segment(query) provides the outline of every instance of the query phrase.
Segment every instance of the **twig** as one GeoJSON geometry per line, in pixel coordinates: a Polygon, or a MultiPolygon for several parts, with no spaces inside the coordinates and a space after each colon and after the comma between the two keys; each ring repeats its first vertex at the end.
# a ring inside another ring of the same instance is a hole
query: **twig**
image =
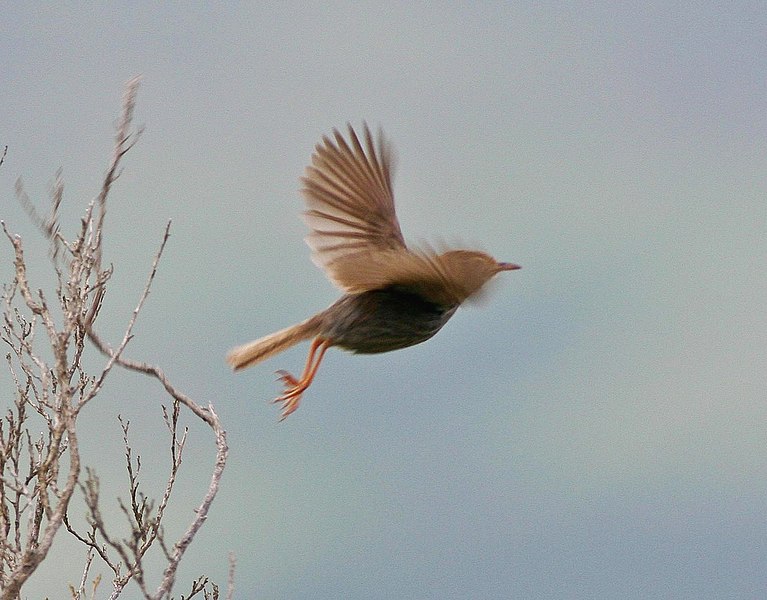
{"type": "Polygon", "coordinates": [[[89,338],[108,359],[99,377],[91,387],[89,392],[77,408],[78,411],[100,391],[107,376],[115,364],[126,366],[120,359],[123,351],[132,338],[132,332],[139,314],[150,291],[151,286],[156,275],[158,266],[166,244],[170,236],[171,221],[168,221],[162,241],[153,261],[151,271],[137,304],[133,311],[121,341],[116,350],[113,350],[104,344],[93,331],[91,325],[93,321],[86,321],[86,331],[89,338]]]}
{"type": "Polygon", "coordinates": [[[229,552],[228,556],[229,564],[228,574],[227,581],[227,589],[226,600],[233,600],[234,591],[235,587],[235,581],[236,559],[234,552],[229,552]]]}
{"type": "MultiPolygon", "coordinates": [[[[120,164],[123,157],[137,142],[143,130],[139,129],[134,135],[130,133],[136,102],[136,98],[141,79],[139,75],[125,83],[125,91],[123,95],[123,110],[118,124],[113,155],[102,185],[102,188],[95,202],[90,204],[86,215],[86,220],[92,227],[92,238],[90,242],[95,258],[94,266],[97,273],[101,272],[102,260],[102,239],[103,225],[106,213],[106,201],[113,183],[120,176],[120,164]],[[97,213],[94,221],[92,215],[95,206],[97,213]]],[[[102,287],[98,287],[89,312],[85,319],[85,325],[90,326],[98,313],[106,290],[102,287]]]]}
{"type": "Polygon", "coordinates": [[[72,594],[73,600],[79,600],[85,596],[85,588],[94,556],[94,550],[92,547],[88,547],[86,554],[85,564],[79,585],[77,589],[75,589],[70,585],[70,591],[72,594]]]}

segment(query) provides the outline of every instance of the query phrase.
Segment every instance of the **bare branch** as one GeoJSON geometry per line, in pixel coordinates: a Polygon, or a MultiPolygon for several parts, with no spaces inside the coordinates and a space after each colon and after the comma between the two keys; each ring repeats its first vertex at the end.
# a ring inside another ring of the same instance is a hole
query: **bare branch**
{"type": "MultiPolygon", "coordinates": [[[[50,212],[45,218],[37,211],[19,179],[16,190],[21,205],[51,244],[51,256],[58,283],[51,304],[42,290],[34,289],[28,279],[22,238],[11,234],[1,221],[2,229],[14,250],[15,278],[4,290],[0,339],[9,349],[6,359],[15,388],[15,404],[0,423],[0,590],[2,600],[16,600],[25,582],[45,558],[61,524],[86,547],[85,563],[77,585],[69,586],[74,600],[84,600],[96,556],[113,571],[111,598],[118,598],[130,581],[135,581],[145,598],[162,599],[170,597],[179,564],[206,518],[219,488],[228,453],[226,434],[212,405],[201,406],[174,386],[159,367],[125,357],[125,352],[156,275],[171,230],[168,222],[145,285],[118,344],[114,349],[96,334],[95,323],[102,307],[112,269],[103,267],[103,237],[108,195],[120,175],[122,159],[143,133],[132,129],[139,78],[127,82],[113,150],[99,193],[87,206],[74,238],[64,239],[59,222],[64,189],[60,170],[52,186],[50,212]],[[86,469],[85,482],[80,482],[81,466],[76,425],[80,412],[99,394],[115,365],[157,379],[174,402],[170,411],[163,407],[163,416],[170,435],[170,469],[162,495],[156,505],[140,488],[141,457],[133,452],[128,440],[129,422],[121,419],[129,492],[126,502],[118,501],[130,524],[130,534],[122,540],[111,533],[101,514],[99,481],[93,469],[86,469]],[[216,455],[208,486],[192,520],[178,541],[166,544],[162,527],[181,464],[188,431],[179,427],[180,406],[184,406],[211,428],[215,439],[216,455]],[[143,566],[144,557],[154,544],[168,562],[156,591],[150,593],[143,566]],[[70,500],[75,488],[82,490],[89,529],[80,534],[66,516],[70,500]],[[107,359],[96,376],[87,374],[82,364],[86,349],[92,343],[107,359]],[[26,425],[30,416],[43,422],[44,432],[34,439],[26,425]],[[43,343],[48,350],[42,354],[35,348],[43,343]],[[41,327],[46,336],[35,335],[41,327]]],[[[201,594],[207,599],[220,597],[218,587],[203,576],[193,582],[188,598],[201,594]]],[[[234,587],[234,560],[231,556],[227,597],[231,599],[234,587]]],[[[94,598],[101,576],[94,578],[90,595],[94,598]]]]}
{"type": "Polygon", "coordinates": [[[229,567],[227,581],[227,589],[226,600],[231,600],[233,599],[235,584],[236,557],[233,552],[230,552],[228,556],[229,562],[229,567]]]}
{"type": "MultiPolygon", "coordinates": [[[[21,239],[17,236],[11,236],[3,223],[3,230],[14,247],[16,271],[13,288],[19,290],[28,310],[41,319],[48,333],[54,356],[56,379],[64,384],[56,387],[55,413],[52,419],[47,441],[36,445],[36,456],[30,454],[30,473],[23,486],[16,489],[16,498],[11,501],[17,514],[16,529],[18,542],[15,548],[17,559],[8,565],[13,569],[4,579],[3,600],[16,598],[23,584],[45,558],[61,525],[79,477],[80,462],[74,416],[71,403],[72,389],[66,384],[68,335],[57,331],[52,315],[42,293],[38,292],[39,300],[35,298],[28,283],[21,239]],[[25,542],[20,539],[20,517],[24,509],[21,504],[21,497],[27,498],[33,508],[30,512],[25,542]],[[69,469],[64,487],[60,489],[57,483],[60,461],[65,450],[69,456],[69,469]],[[34,480],[34,492],[25,486],[34,480]],[[53,494],[55,500],[51,501],[48,494],[53,494]]],[[[17,355],[27,355],[39,368],[45,368],[44,363],[33,354],[29,345],[22,344],[17,350],[17,355]]],[[[6,317],[6,339],[25,339],[24,326],[20,334],[9,333],[15,325],[6,317]]],[[[22,411],[17,401],[17,413],[22,411]]],[[[20,386],[16,377],[18,390],[20,386]]]]}
{"type": "MultiPolygon", "coordinates": [[[[94,556],[94,550],[92,547],[88,547],[86,554],[86,558],[81,579],[77,589],[70,585],[70,590],[73,600],[80,600],[85,598],[85,590],[90,570],[94,556]]],[[[93,592],[99,583],[98,582],[94,580],[94,585],[93,592]]],[[[101,578],[97,576],[97,581],[101,578]]]]}
{"type": "Polygon", "coordinates": [[[163,578],[153,597],[159,599],[164,598],[171,590],[180,561],[194,537],[206,520],[211,505],[218,491],[228,455],[228,446],[226,440],[226,434],[212,405],[203,408],[172,385],[162,370],[158,367],[119,356],[90,329],[89,338],[103,353],[112,358],[121,366],[156,378],[174,400],[184,405],[211,427],[215,436],[216,448],[216,457],[213,471],[207,492],[196,512],[195,517],[184,534],[175,545],[168,565],[164,571],[163,578]]]}

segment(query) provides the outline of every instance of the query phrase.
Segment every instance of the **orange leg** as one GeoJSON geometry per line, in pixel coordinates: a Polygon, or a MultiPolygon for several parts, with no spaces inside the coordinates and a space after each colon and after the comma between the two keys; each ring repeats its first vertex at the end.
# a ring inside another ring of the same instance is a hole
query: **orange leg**
{"type": "Polygon", "coordinates": [[[295,411],[298,407],[303,393],[311,384],[321,361],[325,353],[330,346],[330,340],[318,337],[313,340],[310,348],[305,367],[300,379],[296,379],[293,375],[285,371],[277,371],[279,378],[285,386],[284,393],[272,402],[277,403],[282,402],[282,411],[280,420],[284,420],[289,415],[295,411]]]}

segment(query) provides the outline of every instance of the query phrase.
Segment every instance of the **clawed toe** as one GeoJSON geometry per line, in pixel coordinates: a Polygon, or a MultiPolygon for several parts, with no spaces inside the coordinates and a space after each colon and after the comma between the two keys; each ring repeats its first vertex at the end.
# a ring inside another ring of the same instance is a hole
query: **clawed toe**
{"type": "Polygon", "coordinates": [[[275,372],[278,377],[278,381],[282,381],[286,387],[294,387],[298,385],[299,381],[290,373],[284,370],[279,370],[275,372]]]}
{"type": "Polygon", "coordinates": [[[298,379],[288,372],[283,370],[275,371],[278,376],[278,380],[284,384],[284,389],[283,394],[274,399],[273,403],[285,402],[297,396],[300,396],[307,386],[305,383],[298,379]]]}
{"type": "Polygon", "coordinates": [[[296,411],[300,403],[301,397],[300,393],[295,396],[293,396],[283,401],[282,411],[280,415],[280,421],[282,421],[286,418],[291,414],[296,411]]]}
{"type": "Polygon", "coordinates": [[[275,403],[286,402],[302,394],[305,388],[298,386],[286,386],[284,393],[273,400],[272,403],[277,404],[275,403]]]}

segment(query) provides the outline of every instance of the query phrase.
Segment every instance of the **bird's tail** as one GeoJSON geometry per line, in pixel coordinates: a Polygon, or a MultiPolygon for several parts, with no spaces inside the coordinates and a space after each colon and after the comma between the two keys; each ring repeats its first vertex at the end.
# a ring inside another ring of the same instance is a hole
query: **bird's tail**
{"type": "Polygon", "coordinates": [[[254,365],[274,355],[283,351],[300,342],[316,336],[320,333],[322,326],[320,315],[316,315],[300,323],[263,337],[259,339],[235,348],[230,351],[226,357],[227,361],[235,371],[254,365]]]}

